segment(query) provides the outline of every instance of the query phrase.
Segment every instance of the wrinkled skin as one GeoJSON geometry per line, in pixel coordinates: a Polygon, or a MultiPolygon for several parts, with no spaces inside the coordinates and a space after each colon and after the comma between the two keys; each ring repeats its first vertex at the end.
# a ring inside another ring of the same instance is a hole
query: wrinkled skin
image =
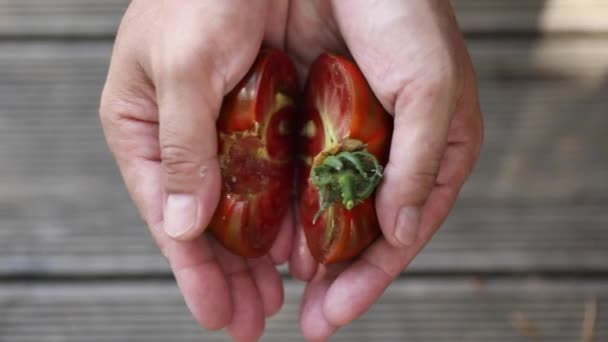
{"type": "Polygon", "coordinates": [[[447,0],[410,1],[236,0],[229,1],[173,0],[156,1],[136,0],[131,3],[118,33],[99,111],[105,135],[118,164],[128,191],[159,247],[167,257],[186,303],[199,323],[209,329],[225,328],[236,341],[253,341],[263,334],[265,318],[277,312],[283,301],[282,282],[273,265],[289,258],[291,274],[307,283],[301,306],[300,328],[307,340],[322,341],[366,311],[423,247],[445,219],[478,156],[482,139],[482,123],[473,68],[447,0]],[[384,178],[376,197],[376,208],[383,235],[353,262],[327,268],[315,262],[307,248],[302,230],[290,220],[283,220],[277,239],[266,257],[250,260],[233,256],[204,232],[219,201],[221,182],[215,124],[223,97],[239,82],[253,62],[261,43],[286,50],[293,57],[302,80],[315,57],[325,51],[352,55],[384,108],[394,116],[394,132],[384,178]]]}
{"type": "Polygon", "coordinates": [[[337,330],[362,314],[376,301],[387,287],[420,251],[446,218],[464,181],[470,173],[478,156],[482,139],[482,121],[478,103],[476,82],[470,59],[447,1],[362,1],[291,1],[286,46],[303,75],[318,53],[326,51],[342,54],[350,52],[385,109],[394,116],[394,130],[388,162],[376,198],[376,208],[383,235],[366,250],[359,259],[342,265],[326,267],[315,262],[308,252],[302,230],[298,230],[290,263],[291,274],[308,282],[302,301],[300,323],[303,334],[310,340],[325,340],[337,330]],[[403,228],[396,234],[396,226],[403,228]]]}
{"type": "Polygon", "coordinates": [[[216,125],[223,99],[245,75],[254,62],[263,41],[269,46],[282,47],[287,4],[271,4],[264,0],[204,1],[197,0],[136,0],[131,2],[120,25],[100,106],[100,116],[107,142],[117,162],[130,195],[162,253],[166,256],[186,304],[199,324],[208,329],[225,329],[237,341],[255,341],[263,334],[266,319],[279,311],[283,301],[283,283],[274,266],[288,259],[292,244],[293,215],[288,213],[280,223],[278,236],[267,254],[255,259],[246,259],[229,252],[209,234],[203,232],[210,222],[219,203],[222,184],[216,125]]]}

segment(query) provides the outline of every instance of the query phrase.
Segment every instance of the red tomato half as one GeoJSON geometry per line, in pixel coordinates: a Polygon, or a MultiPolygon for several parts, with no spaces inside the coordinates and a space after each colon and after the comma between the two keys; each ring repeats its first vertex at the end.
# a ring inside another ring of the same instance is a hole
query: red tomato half
{"type": "Polygon", "coordinates": [[[221,199],[210,225],[211,233],[228,249],[236,254],[247,257],[258,257],[268,252],[278,234],[279,225],[288,208],[294,168],[292,157],[294,150],[293,138],[295,105],[298,89],[296,70],[288,56],[279,50],[268,49],[261,52],[250,70],[241,82],[225,97],[217,124],[219,140],[218,152],[223,181],[221,199]]]}
{"type": "Polygon", "coordinates": [[[353,258],[376,239],[380,231],[375,210],[373,192],[370,197],[359,200],[349,211],[341,201],[335,201],[320,213],[319,190],[312,180],[312,170],[322,158],[350,149],[347,145],[353,141],[376,158],[378,163],[384,166],[387,161],[392,131],[392,119],[373,94],[364,77],[356,65],[351,61],[342,57],[323,53],[311,66],[305,90],[301,136],[300,157],[298,162],[299,174],[300,199],[299,203],[300,219],[304,227],[309,248],[316,260],[323,263],[329,263],[343,261],[353,258]]]}

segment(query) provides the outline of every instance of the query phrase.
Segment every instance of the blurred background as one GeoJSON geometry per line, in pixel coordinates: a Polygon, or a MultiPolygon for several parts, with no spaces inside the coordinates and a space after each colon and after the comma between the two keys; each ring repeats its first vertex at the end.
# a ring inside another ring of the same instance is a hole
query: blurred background
{"type": "MultiPolygon", "coordinates": [[[[486,124],[486,140],[480,161],[449,220],[428,247],[368,314],[335,336],[334,341],[608,341],[608,296],[608,0],[453,0],[478,73],[482,108],[486,124]]],[[[188,313],[165,262],[153,244],[128,197],[101,133],[96,111],[108,64],[114,33],[128,0],[0,0],[0,341],[225,341],[224,334],[202,332],[188,313]]],[[[281,312],[269,322],[263,341],[299,341],[298,301],[303,285],[286,277],[287,302],[281,312]]]]}

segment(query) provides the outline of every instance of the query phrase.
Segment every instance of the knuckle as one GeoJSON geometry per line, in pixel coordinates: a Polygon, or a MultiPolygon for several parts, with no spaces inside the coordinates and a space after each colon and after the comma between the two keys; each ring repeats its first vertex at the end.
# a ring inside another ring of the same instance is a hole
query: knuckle
{"type": "Polygon", "coordinates": [[[113,124],[116,120],[116,116],[114,111],[113,111],[109,108],[107,103],[104,103],[104,102],[103,98],[99,108],[99,112],[98,113],[102,128],[105,130],[109,129],[113,124]]]}
{"type": "Polygon", "coordinates": [[[99,116],[102,128],[105,134],[108,139],[108,143],[112,143],[112,138],[114,135],[127,130],[126,123],[123,119],[128,109],[118,100],[104,95],[101,100],[99,110],[99,116]]]}
{"type": "Polygon", "coordinates": [[[451,99],[458,96],[462,89],[464,84],[462,74],[462,62],[447,52],[435,56],[433,63],[425,63],[426,67],[424,67],[424,78],[417,78],[416,82],[412,82],[411,86],[415,92],[421,96],[436,98],[439,96],[446,96],[451,99]]]}
{"type": "Polygon", "coordinates": [[[121,110],[119,107],[118,102],[115,97],[110,95],[106,84],[106,86],[102,93],[99,106],[99,116],[101,120],[102,125],[106,125],[111,123],[112,121],[116,119],[117,115],[121,110]]]}
{"type": "Polygon", "coordinates": [[[160,70],[163,77],[175,80],[191,80],[193,76],[203,74],[208,72],[210,66],[214,65],[216,57],[221,50],[221,46],[217,40],[217,34],[213,34],[213,30],[209,30],[206,34],[199,36],[193,36],[181,37],[177,43],[174,38],[169,37],[167,41],[162,45],[164,46],[159,56],[160,70]]]}
{"type": "Polygon", "coordinates": [[[210,43],[202,46],[195,46],[191,48],[173,50],[180,50],[171,53],[165,57],[159,69],[161,78],[167,81],[171,84],[190,84],[199,82],[203,80],[212,84],[220,87],[225,83],[227,59],[223,57],[221,49],[217,49],[214,51],[210,51],[210,47],[218,45],[210,43]]]}
{"type": "Polygon", "coordinates": [[[98,113],[101,123],[103,129],[109,131],[120,131],[131,128],[132,124],[142,121],[149,122],[155,121],[157,116],[157,111],[156,104],[152,101],[140,95],[137,91],[133,90],[118,92],[112,92],[104,90],[101,97],[98,113]]]}
{"type": "Polygon", "coordinates": [[[184,176],[191,175],[197,172],[201,163],[200,156],[191,148],[180,145],[169,144],[161,147],[161,164],[165,173],[170,176],[184,176]]]}
{"type": "Polygon", "coordinates": [[[436,183],[438,175],[438,168],[419,169],[415,170],[409,170],[390,162],[388,163],[385,171],[388,178],[392,178],[396,185],[393,189],[398,189],[397,192],[399,197],[408,202],[417,205],[423,205],[426,200],[427,195],[431,192],[436,183]]]}
{"type": "Polygon", "coordinates": [[[166,57],[163,66],[163,74],[168,77],[175,80],[187,80],[191,78],[194,72],[198,70],[205,65],[205,53],[195,52],[197,49],[176,49],[166,57]]]}
{"type": "Polygon", "coordinates": [[[437,171],[424,171],[420,170],[406,175],[407,182],[412,185],[413,193],[422,194],[427,194],[431,191],[435,184],[436,179],[438,174],[437,171]]]}
{"type": "Polygon", "coordinates": [[[446,95],[454,94],[456,89],[455,80],[453,80],[449,74],[438,73],[434,75],[425,79],[420,85],[418,90],[421,96],[434,99],[438,98],[442,98],[446,95]]]}

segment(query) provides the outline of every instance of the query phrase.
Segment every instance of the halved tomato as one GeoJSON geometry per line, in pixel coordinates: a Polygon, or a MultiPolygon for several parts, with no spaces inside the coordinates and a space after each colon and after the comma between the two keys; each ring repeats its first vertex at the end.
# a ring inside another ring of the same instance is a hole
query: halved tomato
{"type": "Polygon", "coordinates": [[[380,231],[373,200],[374,192],[382,177],[382,167],[387,162],[392,130],[392,119],[374,95],[362,74],[354,62],[344,57],[322,53],[311,66],[305,90],[301,131],[300,157],[298,161],[300,196],[299,204],[300,220],[304,228],[309,248],[316,260],[324,264],[348,260],[354,257],[375,240],[380,231]]]}
{"type": "Polygon", "coordinates": [[[293,171],[295,102],[298,94],[298,85],[295,67],[287,55],[279,50],[271,49],[263,49],[250,70],[240,83],[225,97],[217,124],[219,144],[218,152],[223,181],[221,199],[210,225],[210,229],[216,239],[232,252],[245,257],[258,257],[268,252],[278,234],[279,225],[289,206],[290,190],[293,185],[293,171]]]}

